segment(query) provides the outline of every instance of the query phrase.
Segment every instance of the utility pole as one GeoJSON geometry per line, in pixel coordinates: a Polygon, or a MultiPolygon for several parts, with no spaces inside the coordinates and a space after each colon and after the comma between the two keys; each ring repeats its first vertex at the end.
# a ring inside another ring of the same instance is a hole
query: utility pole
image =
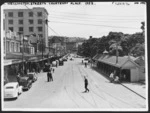
{"type": "Polygon", "coordinates": [[[42,39],[42,61],[43,59],[43,37],[42,39]]]}
{"type": "Polygon", "coordinates": [[[22,41],[22,66],[23,76],[24,74],[24,61],[23,63],[24,59],[24,38],[23,33],[19,32],[18,32],[20,36],[22,35],[21,39],[22,38],[23,38],[22,41]]]}
{"type": "Polygon", "coordinates": [[[116,65],[118,62],[118,41],[116,44],[116,65]]]}

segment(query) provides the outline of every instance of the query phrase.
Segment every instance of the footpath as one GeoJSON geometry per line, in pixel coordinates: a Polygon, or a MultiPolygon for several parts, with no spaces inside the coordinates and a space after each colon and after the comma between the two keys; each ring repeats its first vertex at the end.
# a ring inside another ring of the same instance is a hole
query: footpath
{"type": "MultiPolygon", "coordinates": [[[[146,85],[145,81],[140,81],[138,82],[120,82],[119,84],[128,89],[129,90],[130,90],[143,98],[146,99],[146,92],[148,92],[147,88],[148,89],[147,87],[149,86],[146,86],[146,85]]],[[[98,69],[96,67],[92,68],[94,67],[91,68],[91,66],[88,67],[98,72],[98,73],[102,73],[100,74],[102,75],[107,79],[109,80],[109,77],[103,73],[98,69]]]]}
{"type": "Polygon", "coordinates": [[[129,88],[129,91],[131,89],[133,91],[145,98],[146,98],[146,87],[147,87],[145,83],[145,81],[139,81],[141,82],[128,83],[130,82],[126,83],[121,83],[121,85],[127,88],[129,88]]]}

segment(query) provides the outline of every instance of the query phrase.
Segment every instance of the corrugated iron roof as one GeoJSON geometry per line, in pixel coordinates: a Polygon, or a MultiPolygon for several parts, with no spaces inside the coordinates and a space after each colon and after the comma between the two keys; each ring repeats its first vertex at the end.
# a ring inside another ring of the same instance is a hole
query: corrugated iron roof
{"type": "Polygon", "coordinates": [[[141,57],[139,57],[135,59],[134,62],[138,64],[140,66],[145,66],[145,60],[141,57]]]}
{"type": "Polygon", "coordinates": [[[135,66],[139,66],[134,62],[135,58],[136,57],[128,56],[119,57],[121,56],[118,57],[118,62],[116,63],[117,56],[116,58],[116,56],[112,56],[104,54],[98,54],[94,56],[93,59],[94,59],[101,62],[111,65],[115,66],[116,67],[122,67],[123,66],[128,67],[128,66],[129,65],[125,65],[123,64],[127,64],[125,63],[130,64],[129,66],[130,68],[131,67],[131,63],[134,64],[132,66],[132,67],[135,66]],[[128,63],[126,62],[130,62],[130,63],[128,63]]]}

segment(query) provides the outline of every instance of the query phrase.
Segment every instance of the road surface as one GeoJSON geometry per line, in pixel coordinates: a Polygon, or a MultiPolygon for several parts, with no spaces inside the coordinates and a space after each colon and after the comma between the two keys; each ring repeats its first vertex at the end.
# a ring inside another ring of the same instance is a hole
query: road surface
{"type": "Polygon", "coordinates": [[[55,68],[55,72],[53,73],[53,77],[54,81],[52,82],[47,82],[47,77],[46,73],[42,73],[38,74],[38,79],[32,86],[28,91],[24,91],[16,100],[5,100],[3,104],[4,109],[7,110],[28,110],[27,107],[31,110],[64,110],[82,110],[80,109],[87,110],[101,110],[105,109],[110,110],[119,109],[117,110],[129,109],[133,109],[137,110],[140,109],[144,109],[146,106],[146,100],[140,97],[126,88],[119,84],[110,83],[106,78],[94,70],[92,70],[89,65],[86,69],[84,66],[81,62],[81,58],[76,58],[72,61],[68,60],[69,61],[65,62],[63,66],[58,66],[60,67],[55,68]],[[89,83],[88,87],[90,91],[89,93],[84,93],[84,81],[83,76],[87,76],[89,83]]]}

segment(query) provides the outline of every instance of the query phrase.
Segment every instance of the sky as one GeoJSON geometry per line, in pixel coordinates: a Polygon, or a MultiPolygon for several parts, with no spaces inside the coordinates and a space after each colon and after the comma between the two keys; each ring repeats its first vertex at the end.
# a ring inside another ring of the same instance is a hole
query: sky
{"type": "Polygon", "coordinates": [[[88,39],[89,37],[90,36],[98,38],[103,36],[107,36],[109,32],[121,32],[131,34],[142,31],[140,27],[141,27],[141,23],[142,21],[146,21],[146,5],[144,4],[135,4],[132,2],[90,2],[90,5],[85,2],[76,2],[76,4],[74,4],[70,2],[45,2],[28,2],[27,4],[23,3],[16,3],[16,5],[12,5],[4,4],[2,5],[3,9],[24,9],[36,7],[45,7],[49,14],[48,17],[49,22],[48,23],[49,28],[48,29],[48,34],[49,36],[54,35],[60,36],[75,37],[83,37],[88,39]]]}

